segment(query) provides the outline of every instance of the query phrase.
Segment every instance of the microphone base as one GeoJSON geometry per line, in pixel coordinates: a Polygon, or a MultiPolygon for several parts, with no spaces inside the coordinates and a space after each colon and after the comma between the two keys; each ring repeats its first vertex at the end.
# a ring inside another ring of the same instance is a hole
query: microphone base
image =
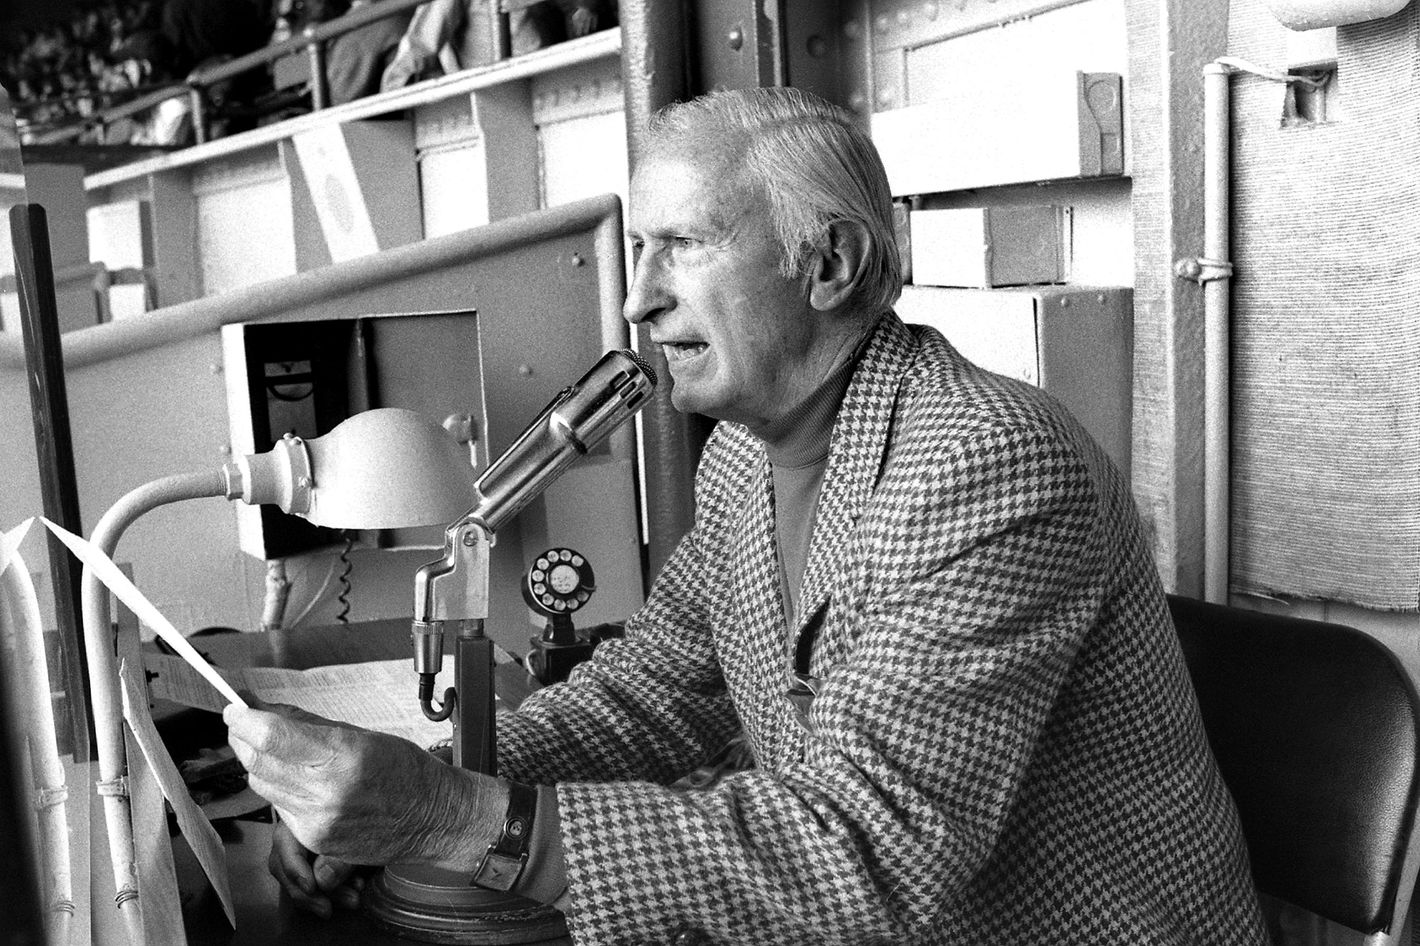
{"type": "Polygon", "coordinates": [[[470,886],[468,875],[417,865],[396,865],[376,873],[361,899],[364,912],[378,925],[400,937],[431,943],[500,946],[504,944],[540,944],[544,946],[571,946],[564,917],[558,910],[517,895],[470,886]]]}

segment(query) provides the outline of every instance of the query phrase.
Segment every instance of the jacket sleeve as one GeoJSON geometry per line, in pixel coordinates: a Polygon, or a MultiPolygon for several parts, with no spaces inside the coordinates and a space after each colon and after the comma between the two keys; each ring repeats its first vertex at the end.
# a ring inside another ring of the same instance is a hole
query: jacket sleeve
{"type": "Polygon", "coordinates": [[[687,926],[720,943],[897,943],[920,936],[972,878],[995,847],[1055,698],[1097,613],[1111,568],[1093,471],[1052,431],[994,426],[955,446],[900,453],[845,548],[860,560],[844,590],[864,598],[846,619],[856,623],[851,649],[828,673],[810,714],[815,726],[799,762],[779,770],[741,772],[704,792],[680,792],[648,784],[558,786],[573,908],[569,916],[578,943],[666,942],[687,926]]]}
{"type": "MultiPolygon", "coordinates": [[[[499,771],[508,777],[531,782],[638,780],[667,783],[687,773],[726,746],[740,728],[720,673],[704,602],[698,593],[713,572],[707,563],[718,557],[707,548],[722,525],[698,510],[718,508],[709,501],[697,504],[697,525],[684,537],[658,577],[646,604],[626,622],[625,637],[600,644],[591,660],[576,668],[567,682],[540,690],[527,699],[517,712],[499,717],[499,771]]],[[[714,462],[715,437],[707,445],[702,470],[714,462]]]]}

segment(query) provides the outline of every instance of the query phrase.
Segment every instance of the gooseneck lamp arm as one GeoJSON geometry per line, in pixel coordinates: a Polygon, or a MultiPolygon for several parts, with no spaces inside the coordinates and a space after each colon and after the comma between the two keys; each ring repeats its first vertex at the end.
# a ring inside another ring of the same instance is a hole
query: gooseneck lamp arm
{"type": "MultiPolygon", "coordinates": [[[[97,789],[103,800],[116,893],[115,902],[122,916],[130,944],[145,942],[138,902],[138,889],[126,772],[126,758],[122,730],[123,720],[114,637],[106,588],[87,566],[82,575],[82,616],[86,654],[90,670],[99,775],[97,789]]],[[[126,494],[105,513],[92,532],[91,543],[111,558],[125,530],[142,515],[161,506],[185,500],[227,495],[228,479],[219,472],[176,475],[153,481],[126,494]]]]}

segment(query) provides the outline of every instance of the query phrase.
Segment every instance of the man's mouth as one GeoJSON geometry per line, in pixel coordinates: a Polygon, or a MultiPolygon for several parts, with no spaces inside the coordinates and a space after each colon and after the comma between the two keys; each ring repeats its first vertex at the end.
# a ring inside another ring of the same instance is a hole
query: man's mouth
{"type": "Polygon", "coordinates": [[[707,350],[708,344],[701,342],[664,342],[662,346],[668,363],[674,363],[692,358],[707,350]]]}

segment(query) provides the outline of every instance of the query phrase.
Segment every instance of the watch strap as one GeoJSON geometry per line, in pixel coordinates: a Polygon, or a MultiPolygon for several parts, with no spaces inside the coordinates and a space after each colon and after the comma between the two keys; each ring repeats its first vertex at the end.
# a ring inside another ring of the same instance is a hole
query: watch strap
{"type": "Polygon", "coordinates": [[[473,874],[471,883],[484,888],[506,892],[512,888],[521,875],[527,861],[534,817],[537,804],[537,790],[531,786],[508,780],[509,793],[508,806],[499,836],[489,847],[473,874]]]}

